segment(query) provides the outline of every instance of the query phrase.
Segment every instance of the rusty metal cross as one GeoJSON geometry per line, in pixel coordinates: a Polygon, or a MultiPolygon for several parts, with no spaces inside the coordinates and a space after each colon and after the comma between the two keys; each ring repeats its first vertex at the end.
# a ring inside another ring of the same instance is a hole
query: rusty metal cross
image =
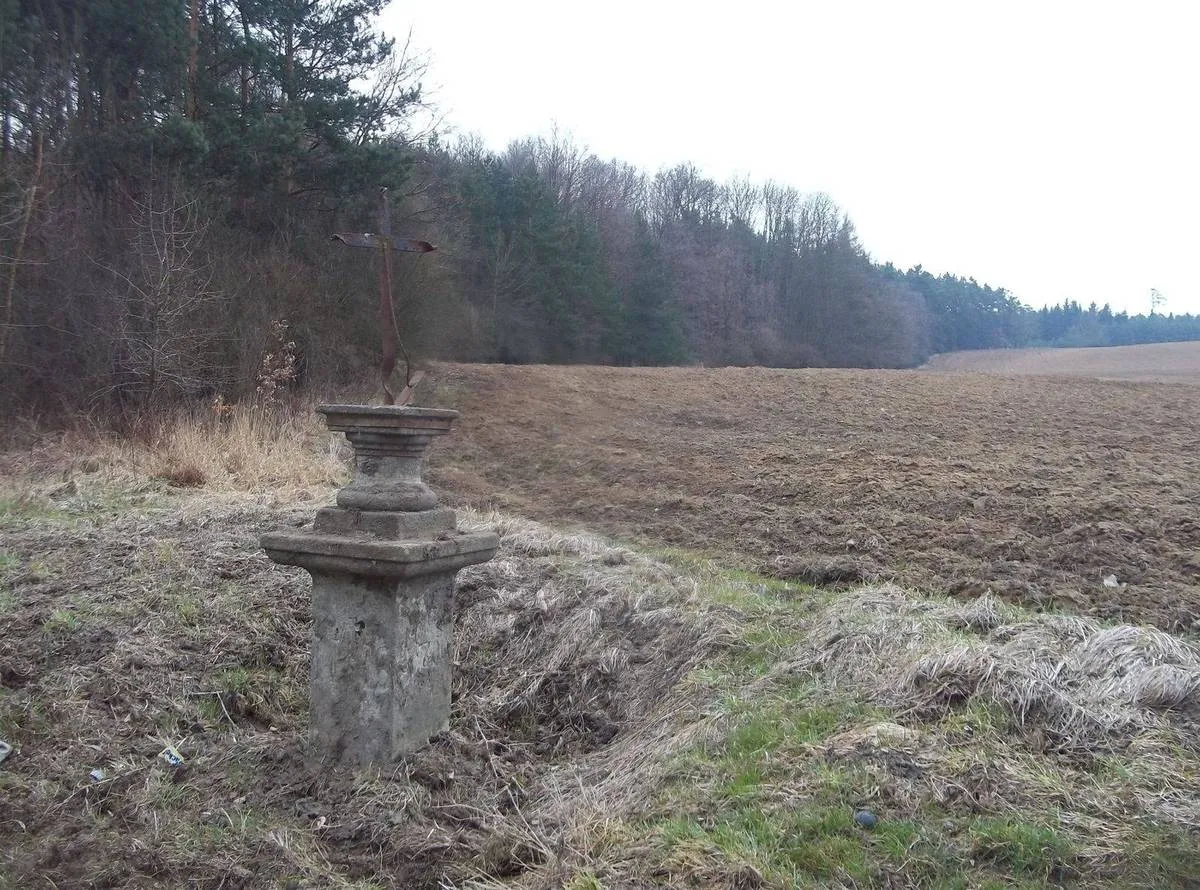
{"type": "Polygon", "coordinates": [[[390,388],[390,381],[397,362],[397,348],[403,353],[405,364],[405,385],[399,396],[399,405],[405,405],[412,397],[413,389],[423,376],[423,372],[412,373],[410,358],[399,337],[392,296],[391,251],[426,253],[436,250],[435,246],[426,241],[394,238],[391,233],[391,217],[388,188],[381,188],[380,233],[336,233],[330,238],[351,247],[378,250],[380,291],[379,314],[382,347],[381,376],[385,405],[395,405],[397,400],[390,388]]]}

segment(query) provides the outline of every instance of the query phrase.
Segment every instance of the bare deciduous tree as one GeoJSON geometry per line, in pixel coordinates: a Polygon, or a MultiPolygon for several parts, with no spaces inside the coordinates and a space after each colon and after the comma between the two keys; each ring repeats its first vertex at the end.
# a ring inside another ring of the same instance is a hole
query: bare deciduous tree
{"type": "Polygon", "coordinates": [[[169,188],[165,194],[135,202],[128,268],[123,270],[97,260],[92,260],[112,275],[116,287],[110,292],[107,338],[112,345],[112,378],[96,395],[115,395],[122,406],[151,407],[169,399],[206,392],[220,385],[216,351],[221,338],[215,322],[223,297],[212,285],[214,265],[204,246],[207,229],[196,200],[177,200],[169,188]]]}

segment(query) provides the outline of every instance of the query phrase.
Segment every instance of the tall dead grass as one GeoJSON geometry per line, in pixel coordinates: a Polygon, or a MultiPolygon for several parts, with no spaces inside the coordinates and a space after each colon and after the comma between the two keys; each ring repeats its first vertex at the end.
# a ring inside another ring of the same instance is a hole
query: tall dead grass
{"type": "Polygon", "coordinates": [[[150,474],[182,487],[206,487],[222,490],[258,491],[344,484],[347,477],[346,462],[350,455],[347,446],[324,429],[309,405],[303,410],[290,410],[253,403],[233,406],[216,405],[209,411],[177,415],[162,425],[147,447],[150,474]]]}
{"type": "Polygon", "coordinates": [[[0,486],[8,496],[26,500],[59,500],[73,489],[129,491],[162,485],[183,489],[202,489],[218,492],[273,493],[283,498],[341,485],[348,479],[352,450],[340,435],[334,436],[325,429],[310,403],[288,405],[253,402],[228,406],[220,401],[201,409],[179,411],[140,423],[134,432],[121,436],[83,420],[68,429],[43,430],[34,421],[10,432],[0,454],[0,486]]]}

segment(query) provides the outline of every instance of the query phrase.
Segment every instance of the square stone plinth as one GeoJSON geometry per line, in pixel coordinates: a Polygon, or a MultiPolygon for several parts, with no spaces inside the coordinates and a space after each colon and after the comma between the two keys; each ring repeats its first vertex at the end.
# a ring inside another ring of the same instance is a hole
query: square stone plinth
{"type": "Polygon", "coordinates": [[[313,643],[310,687],[312,739],[324,755],[340,762],[359,765],[388,762],[426,744],[432,735],[446,729],[450,709],[454,571],[406,579],[313,573],[313,643]]]}
{"type": "MultiPolygon", "coordinates": [[[[433,539],[381,540],[367,532],[390,522],[386,517],[330,509],[324,529],[345,527],[356,534],[323,534],[313,531],[269,533],[261,541],[272,561],[304,567],[312,577],[313,640],[310,688],[312,738],[324,758],[353,765],[382,765],[420,747],[448,725],[451,692],[454,577],[460,568],[490,560],[500,541],[492,532],[466,533],[444,529],[433,539]]],[[[423,520],[445,526],[449,518],[431,510],[423,520]]]]}

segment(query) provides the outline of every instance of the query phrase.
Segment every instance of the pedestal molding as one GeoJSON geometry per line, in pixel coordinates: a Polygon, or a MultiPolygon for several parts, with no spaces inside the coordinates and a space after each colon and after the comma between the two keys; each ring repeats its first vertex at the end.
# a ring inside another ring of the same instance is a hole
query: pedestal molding
{"type": "Polygon", "coordinates": [[[337,506],[321,508],[311,529],[271,532],[262,536],[261,546],[273,562],[305,568],[312,577],[313,637],[310,678],[312,739],[323,758],[356,765],[382,765],[426,744],[431,736],[447,727],[450,710],[453,633],[454,577],[460,568],[492,559],[500,543],[495,532],[458,532],[453,510],[438,507],[436,495],[421,479],[422,459],[433,438],[448,432],[458,412],[443,409],[325,405],[318,407],[331,430],[343,432],[355,450],[355,478],[337,494],[337,506]]]}

